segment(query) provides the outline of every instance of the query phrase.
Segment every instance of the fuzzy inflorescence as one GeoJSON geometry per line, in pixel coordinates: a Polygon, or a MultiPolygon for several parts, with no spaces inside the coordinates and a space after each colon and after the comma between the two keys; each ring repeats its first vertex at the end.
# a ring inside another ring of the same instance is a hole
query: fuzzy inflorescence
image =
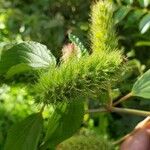
{"type": "Polygon", "coordinates": [[[102,1],[95,3],[97,4],[93,4],[91,11],[91,28],[90,37],[92,45],[91,46],[93,51],[107,51],[105,50],[111,51],[116,48],[118,47],[118,42],[115,31],[114,24],[113,15],[113,11],[114,11],[112,3],[107,0],[103,1],[102,1]]]}
{"type": "Polygon", "coordinates": [[[65,141],[58,145],[57,150],[84,150],[82,149],[87,150],[113,150],[114,148],[113,144],[109,141],[111,140],[105,139],[104,138],[94,135],[91,134],[87,135],[76,135],[65,141]]]}
{"type": "Polygon", "coordinates": [[[62,101],[66,101],[68,102],[75,99],[84,99],[90,97],[94,98],[98,96],[103,92],[108,90],[108,87],[116,82],[120,76],[122,69],[123,69],[122,64],[122,54],[117,48],[117,42],[114,29],[113,31],[112,10],[112,5],[108,2],[99,1],[92,7],[91,24],[91,37],[93,54],[89,55],[82,56],[80,59],[75,57],[57,67],[50,68],[48,72],[44,73],[39,80],[38,84],[36,85],[37,91],[40,95],[39,102],[44,102],[45,104],[54,103],[62,101]]]}
{"type": "Polygon", "coordinates": [[[41,94],[42,98],[41,99],[46,103],[48,103],[60,101],[64,101],[64,100],[68,101],[72,99],[76,99],[76,97],[83,97],[81,98],[90,97],[94,97],[101,93],[102,91],[107,89],[110,83],[115,82],[118,77],[120,73],[121,56],[117,51],[113,51],[115,52],[107,53],[101,53],[101,55],[92,55],[84,57],[80,60],[74,59],[69,62],[64,64],[57,68],[52,68],[46,73],[41,77],[39,82],[37,85],[38,90],[41,94]]]}

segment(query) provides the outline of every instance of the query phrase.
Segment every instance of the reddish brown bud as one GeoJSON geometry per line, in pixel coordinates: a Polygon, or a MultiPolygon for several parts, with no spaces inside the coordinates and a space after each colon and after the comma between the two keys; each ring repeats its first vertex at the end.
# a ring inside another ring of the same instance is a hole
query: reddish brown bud
{"type": "Polygon", "coordinates": [[[65,61],[66,61],[73,56],[76,55],[77,51],[76,53],[75,45],[71,43],[64,45],[62,51],[62,60],[65,61]]]}

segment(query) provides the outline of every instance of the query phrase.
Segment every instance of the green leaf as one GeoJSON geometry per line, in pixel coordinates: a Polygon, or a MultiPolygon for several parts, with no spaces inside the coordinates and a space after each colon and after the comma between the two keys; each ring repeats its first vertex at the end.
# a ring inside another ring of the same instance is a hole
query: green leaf
{"type": "Polygon", "coordinates": [[[138,47],[143,46],[150,46],[150,41],[139,41],[134,45],[138,47]]]}
{"type": "Polygon", "coordinates": [[[85,55],[89,53],[88,52],[87,50],[78,37],[72,34],[68,34],[69,40],[77,46],[78,50],[78,55],[77,55],[80,59],[80,57],[85,55]]]}
{"type": "Polygon", "coordinates": [[[21,122],[12,126],[13,127],[9,130],[4,150],[37,150],[37,147],[39,140],[42,129],[43,123],[43,119],[41,113],[35,113],[37,114],[33,114],[28,117],[21,122]]]}
{"type": "Polygon", "coordinates": [[[141,9],[138,9],[130,11],[130,13],[129,13],[127,18],[126,19],[125,28],[129,28],[137,26],[137,23],[138,25],[140,18],[146,13],[141,9]]]}
{"type": "Polygon", "coordinates": [[[118,23],[126,17],[129,12],[130,12],[131,8],[127,6],[123,6],[119,7],[119,8],[115,13],[114,17],[115,21],[115,23],[118,23]]]}
{"type": "Polygon", "coordinates": [[[144,98],[150,99],[150,70],[149,70],[146,72],[137,80],[132,89],[133,96],[136,96],[144,98]]]}
{"type": "Polygon", "coordinates": [[[148,12],[148,14],[144,16],[141,20],[139,25],[139,29],[142,34],[146,33],[149,29],[150,27],[150,15],[148,12]]]}
{"type": "Polygon", "coordinates": [[[133,2],[133,0],[125,0],[123,1],[127,4],[132,4],[133,2]]]}
{"type": "Polygon", "coordinates": [[[84,114],[84,105],[83,101],[79,100],[74,100],[68,103],[66,102],[60,103],[55,108],[55,110],[51,116],[49,120],[48,127],[48,128],[44,142],[43,146],[42,144],[43,149],[47,148],[49,146],[55,146],[66,139],[72,136],[79,128],[82,122],[84,114]]]}
{"type": "Polygon", "coordinates": [[[138,0],[141,7],[148,7],[148,6],[150,2],[150,0],[138,0]]]}
{"type": "Polygon", "coordinates": [[[51,53],[47,48],[47,47],[39,43],[35,42],[22,42],[22,43],[14,45],[9,49],[2,51],[0,63],[0,74],[2,74],[6,73],[7,78],[8,78],[16,74],[30,70],[34,70],[47,68],[51,65],[56,63],[56,61],[54,57],[51,53]]]}

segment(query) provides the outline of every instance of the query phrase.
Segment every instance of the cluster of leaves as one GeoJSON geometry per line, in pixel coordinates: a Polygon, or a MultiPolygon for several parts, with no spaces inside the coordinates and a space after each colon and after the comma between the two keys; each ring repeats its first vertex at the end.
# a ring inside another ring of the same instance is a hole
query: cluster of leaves
{"type": "Polygon", "coordinates": [[[121,7],[118,7],[118,10],[117,8],[115,16],[116,22],[117,23],[118,23],[125,19],[127,16],[128,20],[126,21],[128,21],[125,27],[127,28],[128,27],[133,24],[133,23],[138,22],[139,32],[140,30],[141,34],[143,34],[147,32],[148,32],[148,31],[150,27],[150,13],[148,9],[150,4],[149,0],[145,0],[131,1],[126,0],[122,3],[120,2],[121,7]]]}
{"type": "Polygon", "coordinates": [[[124,1],[118,1],[118,3],[116,6],[115,21],[118,27],[118,33],[119,31],[121,45],[126,46],[127,56],[132,59],[135,58],[137,59],[133,61],[132,60],[132,64],[136,64],[135,65],[142,73],[143,69],[142,67],[141,69],[141,64],[144,63],[145,67],[149,68],[150,64],[149,63],[149,55],[146,54],[149,53],[150,39],[149,41],[150,31],[150,14],[149,9],[150,5],[149,0],[145,0],[131,1],[126,0],[124,1]]]}
{"type": "Polygon", "coordinates": [[[88,13],[81,15],[84,9],[85,12],[89,12],[90,5],[90,1],[85,2],[84,0],[77,1],[75,0],[43,0],[45,1],[37,0],[38,1],[32,0],[21,0],[23,1],[16,0],[10,1],[12,0],[1,0],[0,3],[0,41],[5,42],[14,41],[31,40],[39,42],[44,44],[48,46],[48,48],[53,50],[53,53],[57,56],[61,54],[59,50],[66,39],[66,34],[68,29],[72,30],[81,35],[82,32],[82,37],[84,37],[84,33],[88,30],[88,13]]]}

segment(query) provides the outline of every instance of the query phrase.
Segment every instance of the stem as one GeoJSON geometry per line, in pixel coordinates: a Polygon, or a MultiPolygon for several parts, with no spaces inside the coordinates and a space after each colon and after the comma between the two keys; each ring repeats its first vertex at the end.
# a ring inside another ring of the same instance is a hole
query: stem
{"type": "Polygon", "coordinates": [[[47,104],[43,104],[42,109],[41,107],[40,113],[42,113],[43,112],[46,105],[47,104]]]}
{"type": "Polygon", "coordinates": [[[147,116],[150,116],[150,112],[149,111],[145,111],[134,109],[122,108],[112,107],[111,110],[111,112],[123,113],[136,115],[141,116],[145,116],[143,117],[147,116]]]}
{"type": "Polygon", "coordinates": [[[107,108],[103,108],[95,109],[88,110],[84,113],[97,113],[110,112],[123,113],[135,115],[140,116],[145,116],[143,117],[148,116],[150,116],[150,112],[148,111],[139,110],[135,109],[121,108],[116,107],[112,107],[108,109],[107,108]]]}
{"type": "Polygon", "coordinates": [[[130,136],[132,134],[128,134],[124,136],[120,139],[114,142],[113,141],[113,145],[117,145],[121,144],[124,140],[130,136]]]}
{"type": "Polygon", "coordinates": [[[113,100],[111,94],[111,84],[108,88],[109,101],[109,107],[112,107],[113,103],[113,100]]]}
{"type": "Polygon", "coordinates": [[[131,97],[132,96],[133,96],[132,92],[128,93],[128,94],[124,96],[120,99],[118,101],[114,102],[113,106],[115,106],[125,101],[131,97]]]}
{"type": "Polygon", "coordinates": [[[97,113],[108,112],[108,110],[104,108],[101,108],[97,109],[91,109],[84,112],[86,113],[97,113]]]}

